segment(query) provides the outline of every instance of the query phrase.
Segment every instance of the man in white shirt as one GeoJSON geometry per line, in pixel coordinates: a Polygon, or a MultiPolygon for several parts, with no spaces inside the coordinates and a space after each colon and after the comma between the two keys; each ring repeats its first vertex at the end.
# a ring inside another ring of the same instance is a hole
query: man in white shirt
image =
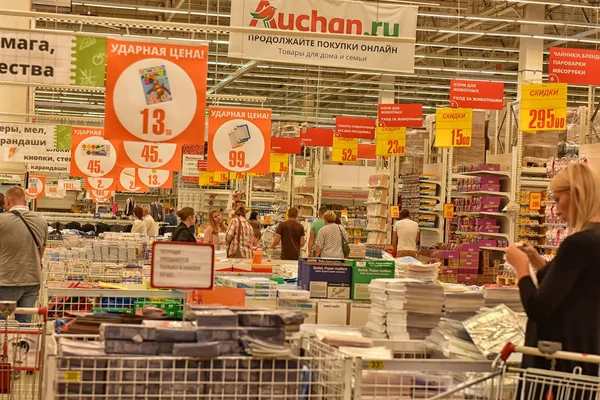
{"type": "Polygon", "coordinates": [[[143,221],[146,227],[146,232],[149,237],[154,237],[158,236],[159,231],[159,227],[157,222],[153,218],[151,214],[151,210],[149,205],[143,205],[143,221]]]}
{"type": "Polygon", "coordinates": [[[392,244],[396,249],[396,257],[406,257],[404,256],[416,257],[417,253],[417,247],[420,237],[419,227],[418,224],[410,219],[410,212],[406,209],[402,209],[400,215],[401,219],[394,224],[394,228],[392,240],[392,244]]]}

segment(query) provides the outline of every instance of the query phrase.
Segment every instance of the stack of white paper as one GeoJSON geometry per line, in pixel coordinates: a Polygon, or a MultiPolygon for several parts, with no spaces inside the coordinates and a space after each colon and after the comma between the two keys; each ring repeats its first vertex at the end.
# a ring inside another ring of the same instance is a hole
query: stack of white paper
{"type": "Polygon", "coordinates": [[[472,341],[469,335],[461,322],[442,318],[439,324],[425,340],[424,343],[429,349],[442,354],[445,358],[460,359],[465,359],[480,360],[485,358],[478,348],[472,341]]]}
{"type": "Polygon", "coordinates": [[[485,305],[484,294],[483,290],[476,286],[469,287],[458,284],[443,283],[442,285],[445,293],[444,316],[449,319],[460,321],[462,321],[474,315],[485,305]]]}
{"type": "Polygon", "coordinates": [[[504,304],[515,312],[523,312],[524,310],[521,301],[518,287],[513,287],[494,285],[487,285],[484,290],[485,302],[485,307],[492,308],[500,304],[504,304]]]}
{"type": "Polygon", "coordinates": [[[425,339],[438,324],[442,315],[443,308],[445,300],[443,287],[439,284],[407,279],[407,301],[405,309],[407,312],[407,327],[411,340],[420,340],[425,339]]]}

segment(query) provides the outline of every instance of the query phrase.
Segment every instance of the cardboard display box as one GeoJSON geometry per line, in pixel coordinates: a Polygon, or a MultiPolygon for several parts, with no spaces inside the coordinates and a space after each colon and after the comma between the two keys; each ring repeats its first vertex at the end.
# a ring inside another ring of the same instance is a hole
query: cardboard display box
{"type": "Polygon", "coordinates": [[[352,262],[351,298],[355,300],[369,300],[370,298],[368,287],[372,279],[389,278],[395,278],[395,262],[391,260],[368,260],[364,262],[352,262]]]}
{"type": "Polygon", "coordinates": [[[345,260],[334,260],[315,258],[299,259],[298,285],[303,289],[310,291],[310,298],[339,299],[349,300],[351,296],[351,286],[352,266],[345,263],[345,260]]]}

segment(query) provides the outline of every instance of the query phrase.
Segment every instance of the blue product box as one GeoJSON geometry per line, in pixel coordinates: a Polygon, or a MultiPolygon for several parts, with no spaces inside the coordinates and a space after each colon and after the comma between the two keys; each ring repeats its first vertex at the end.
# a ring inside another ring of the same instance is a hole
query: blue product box
{"type": "Polygon", "coordinates": [[[344,299],[350,299],[351,293],[352,266],[346,264],[344,260],[310,258],[299,260],[299,286],[304,290],[309,290],[311,298],[344,299]]]}

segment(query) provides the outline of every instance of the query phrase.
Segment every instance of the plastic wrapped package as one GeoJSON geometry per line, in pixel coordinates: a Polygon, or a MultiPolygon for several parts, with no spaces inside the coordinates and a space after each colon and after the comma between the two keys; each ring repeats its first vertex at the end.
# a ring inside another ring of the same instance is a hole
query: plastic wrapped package
{"type": "Polygon", "coordinates": [[[158,355],[161,347],[159,342],[144,341],[140,343],[129,340],[114,340],[105,340],[105,352],[108,354],[118,354],[141,355],[158,355]]]}
{"type": "Polygon", "coordinates": [[[103,340],[113,339],[117,340],[152,341],[156,341],[156,328],[142,325],[114,324],[102,324],[100,327],[100,339],[103,340]]]}
{"type": "Polygon", "coordinates": [[[220,351],[219,346],[220,342],[213,342],[191,343],[179,343],[174,345],[173,351],[173,355],[178,356],[208,358],[218,357],[220,355],[220,351]]]}
{"type": "Polygon", "coordinates": [[[487,357],[497,354],[500,352],[506,343],[512,343],[516,345],[522,345],[524,342],[525,335],[522,329],[519,318],[516,313],[502,303],[501,305],[481,312],[468,320],[464,321],[465,328],[479,350],[487,357]]]}
{"type": "Polygon", "coordinates": [[[240,341],[219,341],[218,344],[218,350],[219,356],[232,356],[243,355],[244,351],[240,341]]]}
{"type": "Polygon", "coordinates": [[[244,335],[254,339],[259,339],[271,343],[281,345],[285,344],[285,330],[282,328],[274,328],[252,327],[248,327],[244,329],[244,335]]]}
{"type": "Polygon", "coordinates": [[[209,369],[208,376],[208,380],[211,382],[256,382],[259,378],[260,373],[256,370],[250,369],[250,364],[248,361],[238,360],[211,360],[209,369]]]}
{"type": "Polygon", "coordinates": [[[225,340],[225,341],[232,340],[239,340],[240,336],[243,331],[239,328],[222,328],[204,327],[200,327],[196,332],[196,342],[211,342],[225,340]]]}
{"type": "Polygon", "coordinates": [[[218,327],[238,327],[238,315],[230,310],[226,309],[218,309],[220,310],[196,311],[193,312],[193,316],[196,321],[198,327],[205,327],[209,326],[218,327]]]}
{"type": "Polygon", "coordinates": [[[287,325],[297,325],[302,324],[307,315],[301,312],[288,312],[266,311],[259,311],[257,312],[239,312],[238,317],[239,325],[246,327],[281,327],[287,325]]]}
{"type": "Polygon", "coordinates": [[[162,328],[158,327],[160,328],[156,328],[156,341],[163,342],[197,342],[197,328],[162,328]]]}

